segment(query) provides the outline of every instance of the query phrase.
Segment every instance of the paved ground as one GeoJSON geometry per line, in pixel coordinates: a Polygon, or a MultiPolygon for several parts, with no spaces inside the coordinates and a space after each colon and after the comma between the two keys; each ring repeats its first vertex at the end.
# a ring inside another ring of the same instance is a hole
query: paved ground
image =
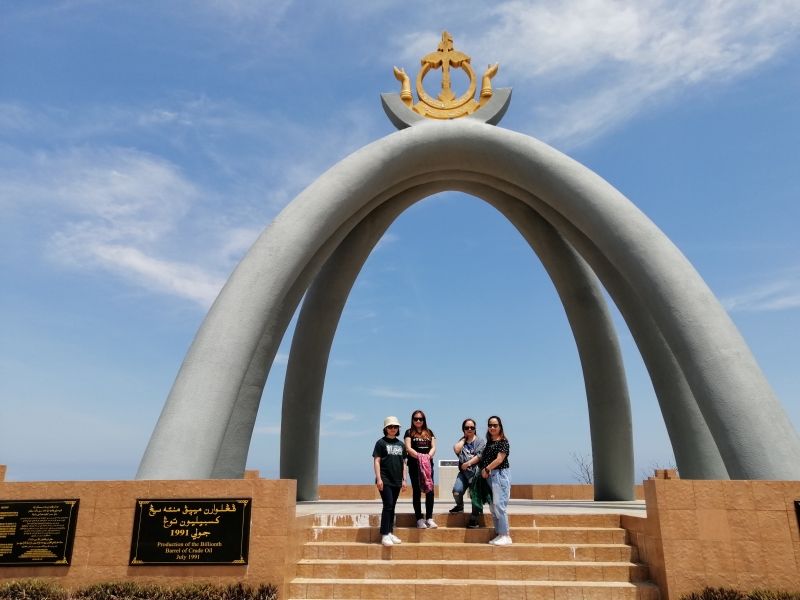
{"type": "MultiPolygon", "coordinates": [[[[587,500],[582,501],[564,500],[511,500],[509,506],[509,514],[560,514],[615,513],[646,517],[645,501],[599,502],[587,500]]],[[[331,501],[297,502],[297,515],[318,514],[379,514],[381,510],[381,503],[378,499],[373,501],[331,501]]],[[[399,500],[396,508],[399,514],[413,512],[411,500],[399,500]]],[[[452,500],[446,501],[438,501],[434,508],[434,514],[444,513],[453,506],[452,500]]]]}

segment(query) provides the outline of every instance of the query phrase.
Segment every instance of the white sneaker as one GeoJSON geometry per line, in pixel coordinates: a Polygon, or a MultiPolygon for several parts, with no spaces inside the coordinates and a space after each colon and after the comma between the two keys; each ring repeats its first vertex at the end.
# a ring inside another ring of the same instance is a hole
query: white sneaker
{"type": "Polygon", "coordinates": [[[512,545],[512,539],[507,535],[503,536],[502,536],[494,542],[495,547],[496,546],[507,546],[512,545]]]}
{"type": "Polygon", "coordinates": [[[390,535],[384,535],[381,540],[381,544],[384,546],[392,546],[395,544],[394,543],[390,535]]]}
{"type": "Polygon", "coordinates": [[[428,528],[435,529],[433,528],[438,528],[438,526],[434,521],[432,518],[431,519],[427,519],[425,522],[428,528]]]}
{"type": "Polygon", "coordinates": [[[494,545],[495,545],[502,536],[499,535],[497,536],[488,542],[489,544],[494,545]]]}
{"type": "Polygon", "coordinates": [[[417,519],[416,527],[419,529],[426,529],[428,526],[425,520],[423,519],[419,519],[418,521],[417,519]]]}
{"type": "Polygon", "coordinates": [[[389,536],[394,545],[403,543],[402,542],[401,539],[396,536],[392,533],[390,533],[389,536]]]}

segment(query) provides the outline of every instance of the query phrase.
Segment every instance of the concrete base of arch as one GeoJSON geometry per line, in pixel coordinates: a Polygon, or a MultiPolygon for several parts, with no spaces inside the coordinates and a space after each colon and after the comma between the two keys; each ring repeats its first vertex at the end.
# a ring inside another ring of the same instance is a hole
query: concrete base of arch
{"type": "Polygon", "coordinates": [[[649,353],[663,341],[699,410],[676,410],[677,426],[693,429],[703,420],[732,479],[800,479],[800,441],[738,331],[695,270],[662,232],[612,186],[578,163],[530,137],[482,124],[452,121],[421,124],[383,138],[343,160],[300,194],[260,237],[232,275],[202,325],[183,364],[143,458],[138,478],[206,478],[244,469],[241,446],[249,444],[259,396],[290,313],[322,264],[362,219],[382,203],[415,186],[436,180],[438,172],[461,171],[463,181],[477,182],[494,189],[512,188],[539,202],[556,217],[580,234],[627,286],[639,308],[654,325],[653,336],[641,336],[649,353]]]}

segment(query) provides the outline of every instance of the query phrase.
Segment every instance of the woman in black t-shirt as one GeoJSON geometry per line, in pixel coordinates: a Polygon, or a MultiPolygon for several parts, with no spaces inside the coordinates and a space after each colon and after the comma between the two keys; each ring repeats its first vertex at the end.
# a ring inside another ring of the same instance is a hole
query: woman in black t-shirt
{"type": "Polygon", "coordinates": [[[406,488],[406,469],[405,465],[406,451],[404,445],[398,438],[400,423],[396,417],[390,416],[384,420],[383,437],[377,441],[372,454],[376,485],[383,502],[380,527],[381,543],[385,546],[390,546],[401,543],[400,539],[393,534],[395,515],[395,507],[401,490],[406,488]]]}
{"type": "Polygon", "coordinates": [[[509,532],[509,527],[507,511],[511,488],[508,457],[510,453],[510,444],[504,433],[502,422],[499,416],[491,416],[488,420],[487,442],[480,460],[481,476],[489,482],[492,493],[491,510],[497,536],[488,543],[499,546],[511,545],[512,541],[509,532]]]}
{"type": "MultiPolygon", "coordinates": [[[[404,434],[405,447],[408,455],[408,470],[412,486],[412,501],[417,522],[417,528],[436,528],[437,526],[432,517],[434,501],[433,489],[425,494],[425,515],[424,519],[421,509],[420,469],[418,455],[423,454],[429,454],[432,468],[433,457],[436,451],[436,440],[434,434],[428,427],[424,411],[417,410],[412,413],[411,426],[404,434]]],[[[431,483],[433,480],[433,471],[431,467],[431,483]]]]}

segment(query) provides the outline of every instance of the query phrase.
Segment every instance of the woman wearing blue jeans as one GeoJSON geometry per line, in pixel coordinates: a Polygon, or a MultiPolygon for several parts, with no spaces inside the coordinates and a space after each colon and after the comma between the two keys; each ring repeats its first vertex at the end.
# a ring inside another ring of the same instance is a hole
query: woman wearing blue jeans
{"type": "Polygon", "coordinates": [[[509,534],[509,529],[507,509],[510,496],[510,482],[508,457],[510,452],[510,444],[504,433],[502,422],[499,416],[491,416],[488,420],[487,442],[480,460],[481,476],[489,482],[492,493],[491,510],[497,535],[489,544],[500,546],[507,546],[512,544],[512,540],[509,534]]]}
{"type": "MultiPolygon", "coordinates": [[[[476,422],[469,418],[463,421],[462,426],[463,435],[456,443],[453,448],[459,460],[459,472],[454,483],[452,491],[456,505],[448,512],[452,514],[464,512],[464,494],[470,487],[474,478],[478,475],[480,458],[485,446],[485,441],[476,432],[476,422]]],[[[472,503],[472,512],[467,528],[475,528],[479,527],[478,517],[482,514],[482,509],[478,508],[472,503]]]]}

